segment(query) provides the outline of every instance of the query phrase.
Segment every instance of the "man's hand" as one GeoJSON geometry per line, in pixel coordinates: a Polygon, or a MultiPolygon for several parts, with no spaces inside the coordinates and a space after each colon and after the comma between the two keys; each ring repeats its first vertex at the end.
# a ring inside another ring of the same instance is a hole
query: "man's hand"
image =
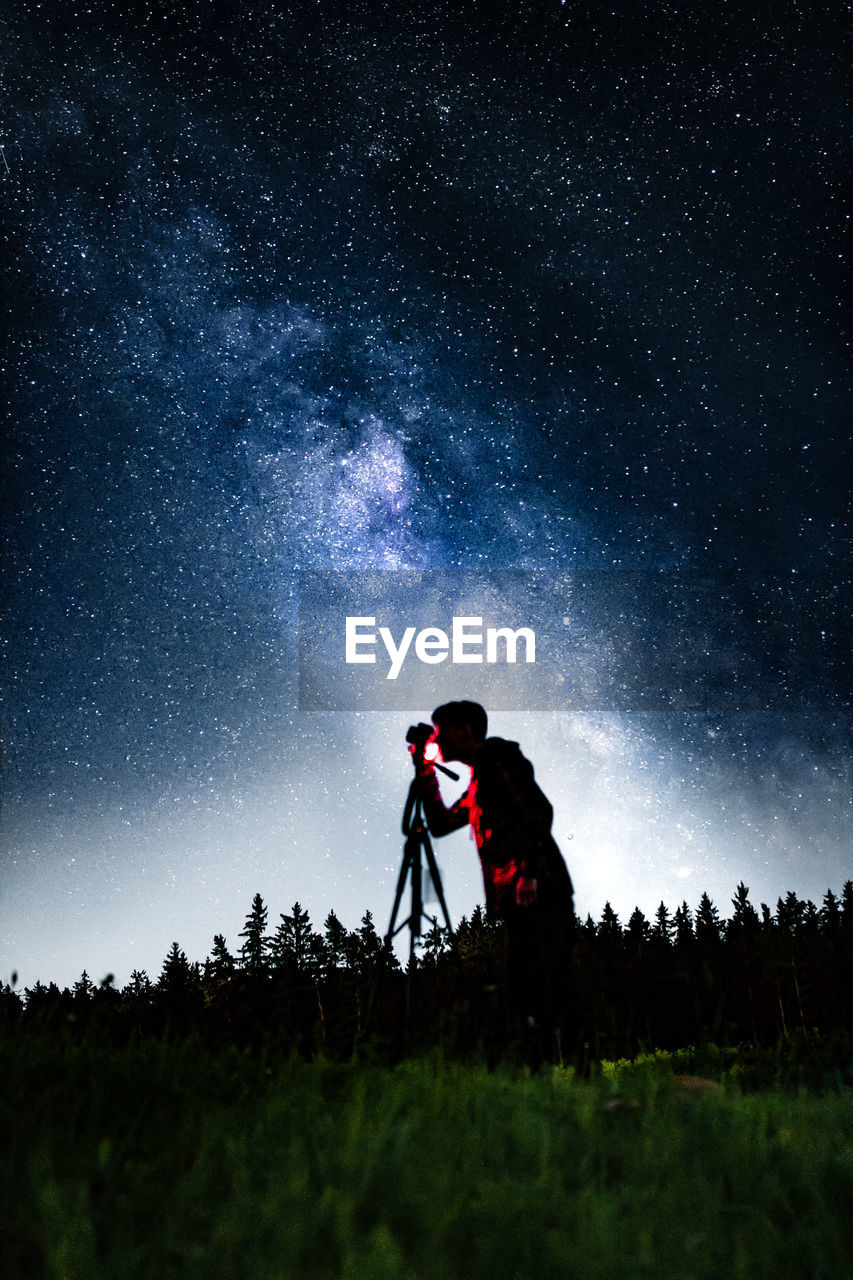
{"type": "Polygon", "coordinates": [[[517,880],[515,893],[517,905],[523,907],[531,905],[536,901],[538,894],[538,882],[536,878],[522,876],[517,880]]]}

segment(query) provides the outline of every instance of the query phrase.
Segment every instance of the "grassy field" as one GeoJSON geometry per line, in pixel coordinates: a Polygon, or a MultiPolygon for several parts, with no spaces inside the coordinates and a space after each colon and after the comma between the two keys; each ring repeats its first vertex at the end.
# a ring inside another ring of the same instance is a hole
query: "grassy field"
{"type": "Polygon", "coordinates": [[[210,1053],[196,1044],[148,1043],[120,1050],[20,1035],[0,1041],[4,1151],[0,1249],[6,1278],[53,1276],[65,1280],[165,1280],[170,1277],[247,1280],[421,1280],[571,1277],[669,1278],[849,1277],[853,1272],[853,1111],[850,1089],[741,1091],[733,1085],[677,1075],[667,1059],[605,1066],[583,1082],[561,1068],[530,1074],[417,1059],[395,1066],[261,1060],[233,1052],[210,1053]]]}

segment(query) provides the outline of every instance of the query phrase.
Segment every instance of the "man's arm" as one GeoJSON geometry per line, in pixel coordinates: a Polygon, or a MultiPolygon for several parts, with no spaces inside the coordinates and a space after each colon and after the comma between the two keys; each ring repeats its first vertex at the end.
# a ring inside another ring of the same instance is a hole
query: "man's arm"
{"type": "Polygon", "coordinates": [[[429,830],[432,835],[440,837],[464,826],[471,820],[467,803],[467,793],[462,796],[449,808],[445,805],[441,795],[435,771],[430,763],[425,761],[417,770],[418,788],[429,830]]]}

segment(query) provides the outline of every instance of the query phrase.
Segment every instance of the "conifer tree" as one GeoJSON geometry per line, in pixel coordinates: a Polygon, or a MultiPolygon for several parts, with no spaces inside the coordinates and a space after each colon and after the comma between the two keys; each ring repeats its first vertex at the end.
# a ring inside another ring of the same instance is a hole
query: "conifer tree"
{"type": "Polygon", "coordinates": [[[24,992],[25,1002],[25,1008],[29,1011],[35,1010],[43,1003],[48,991],[47,986],[38,979],[31,988],[26,988],[24,992]]]}
{"type": "Polygon", "coordinates": [[[76,998],[83,1000],[87,1000],[91,998],[95,991],[95,987],[86,970],[84,969],[83,973],[73,987],[73,993],[76,998]]]}
{"type": "Polygon", "coordinates": [[[663,901],[661,901],[655,913],[655,923],[652,929],[652,937],[657,941],[668,944],[671,942],[674,932],[674,925],[671,919],[668,909],[663,901]]]}
{"type": "Polygon", "coordinates": [[[695,941],[692,914],[686,900],[676,909],[674,919],[676,944],[679,948],[688,947],[695,941]]]}
{"type": "Polygon", "coordinates": [[[742,880],[738,885],[732,901],[734,912],[728,926],[729,931],[735,930],[756,931],[759,926],[759,918],[757,913],[749,900],[749,889],[742,880]]]}
{"type": "Polygon", "coordinates": [[[501,950],[502,938],[500,931],[503,927],[500,921],[488,921],[479,903],[472,913],[470,920],[463,916],[456,929],[456,947],[464,964],[477,966],[481,973],[491,972],[501,950]]]}
{"type": "Polygon", "coordinates": [[[843,920],[847,926],[853,924],[853,880],[849,880],[845,882],[842,891],[841,908],[843,920]]]}
{"type": "Polygon", "coordinates": [[[711,943],[718,942],[721,938],[721,925],[718,911],[707,893],[703,892],[700,900],[695,919],[695,932],[697,940],[703,943],[711,943]]]}
{"type": "Polygon", "coordinates": [[[13,973],[11,984],[0,984],[0,1025],[4,1028],[11,1028],[20,1022],[24,1007],[21,995],[14,990],[14,986],[17,980],[17,975],[13,973]]]}
{"type": "Polygon", "coordinates": [[[580,927],[581,931],[588,941],[595,938],[597,933],[597,926],[590,912],[588,913],[586,919],[580,927]]]}
{"type": "Polygon", "coordinates": [[[622,934],[621,928],[617,913],[613,909],[609,901],[606,901],[603,910],[601,920],[597,928],[597,933],[599,937],[612,940],[621,940],[622,934]]]}
{"type": "Polygon", "coordinates": [[[741,880],[731,901],[735,911],[725,927],[725,937],[732,955],[733,973],[737,975],[737,984],[730,998],[730,1006],[735,1012],[742,1027],[748,1028],[754,1043],[758,1041],[757,1018],[757,1009],[753,976],[760,973],[760,958],[759,941],[761,934],[761,925],[758,914],[749,900],[749,889],[741,880]]]}
{"type": "Polygon", "coordinates": [[[186,991],[189,987],[192,975],[191,967],[186,955],[176,940],[172,945],[165,960],[159,981],[159,987],[174,994],[186,991]]]}
{"type": "Polygon", "coordinates": [[[225,937],[221,934],[215,934],[213,941],[213,947],[211,955],[205,964],[205,976],[218,981],[229,978],[235,971],[235,961],[227,947],[225,937]]]}
{"type": "Polygon", "coordinates": [[[829,888],[824,896],[820,916],[822,926],[831,933],[837,931],[841,918],[841,912],[838,898],[829,888]]]}
{"type": "Polygon", "coordinates": [[[266,934],[268,911],[260,893],[256,893],[252,903],[252,908],[246,920],[244,928],[238,936],[245,940],[240,950],[241,965],[245,972],[253,977],[262,977],[268,972],[267,957],[269,943],[266,934]]]}
{"type": "Polygon", "coordinates": [[[640,908],[636,907],[629,919],[626,929],[627,936],[633,947],[640,950],[644,943],[648,941],[651,935],[651,928],[646,918],[640,908]]]}
{"type": "Polygon", "coordinates": [[[312,975],[318,961],[318,950],[308,914],[297,901],[294,905],[290,915],[282,913],[279,925],[273,938],[270,948],[274,967],[298,975],[312,975]]]}
{"type": "Polygon", "coordinates": [[[818,910],[815,903],[809,899],[804,902],[803,921],[803,928],[805,933],[812,935],[816,932],[819,926],[820,918],[818,910]]]}
{"type": "Polygon", "coordinates": [[[129,984],[124,988],[123,995],[136,999],[142,998],[148,995],[152,989],[152,983],[146,972],[143,970],[134,969],[131,974],[129,984]]]}
{"type": "Polygon", "coordinates": [[[436,924],[422,937],[422,963],[426,965],[434,965],[440,956],[448,950],[446,931],[440,926],[436,924]]]}
{"type": "Polygon", "coordinates": [[[347,931],[337,916],[334,911],[330,911],[324,923],[324,966],[328,976],[344,966],[346,961],[346,947],[347,931]]]}
{"type": "Polygon", "coordinates": [[[371,912],[367,911],[362,919],[360,929],[350,936],[354,966],[363,975],[371,975],[388,957],[388,953],[375,928],[371,912]]]}
{"type": "Polygon", "coordinates": [[[789,891],[786,895],[784,901],[781,897],[777,900],[776,923],[779,929],[790,936],[795,937],[799,935],[805,922],[806,910],[806,903],[800,900],[794,891],[789,891]]]}
{"type": "Polygon", "coordinates": [[[472,913],[470,924],[472,929],[477,930],[486,927],[487,921],[482,905],[477,903],[472,913]]]}

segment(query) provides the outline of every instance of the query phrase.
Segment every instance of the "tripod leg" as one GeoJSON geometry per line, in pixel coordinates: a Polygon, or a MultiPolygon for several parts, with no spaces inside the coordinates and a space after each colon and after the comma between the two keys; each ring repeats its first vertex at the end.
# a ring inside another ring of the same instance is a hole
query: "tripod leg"
{"type": "Polygon", "coordinates": [[[452,928],[443,889],[443,885],[430,840],[428,835],[424,833],[423,844],[429,870],[443,915],[447,930],[450,949],[454,956],[459,972],[463,986],[463,991],[467,991],[467,979],[456,942],[456,938],[452,928]]]}
{"type": "Polygon", "coordinates": [[[410,935],[409,969],[410,973],[414,968],[416,939],[420,937],[423,913],[421,843],[425,835],[420,827],[413,827],[406,840],[406,854],[411,871],[411,884],[412,906],[409,919],[410,935]]]}
{"type": "Polygon", "coordinates": [[[387,933],[385,939],[386,943],[390,943],[394,935],[398,912],[405,887],[406,880],[411,866],[411,857],[407,842],[397,884],[394,903],[387,933]]]}
{"type": "Polygon", "coordinates": [[[429,871],[443,915],[448,934],[453,938],[453,932],[446,903],[440,874],[428,834],[425,831],[421,837],[429,871]]]}

